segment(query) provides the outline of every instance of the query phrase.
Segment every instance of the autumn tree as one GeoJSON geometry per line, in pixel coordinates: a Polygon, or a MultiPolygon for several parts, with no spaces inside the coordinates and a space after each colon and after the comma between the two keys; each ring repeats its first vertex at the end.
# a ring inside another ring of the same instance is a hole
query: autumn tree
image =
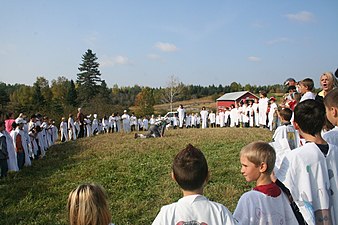
{"type": "Polygon", "coordinates": [[[154,91],[150,88],[148,87],[144,87],[136,96],[135,101],[135,106],[137,107],[135,113],[140,116],[146,115],[150,115],[154,113],[154,107],[153,107],[155,103],[153,92],[154,91]]]}
{"type": "Polygon", "coordinates": [[[95,53],[92,52],[92,50],[88,49],[82,57],[82,63],[81,63],[79,68],[77,69],[81,72],[77,74],[77,78],[78,90],[79,90],[78,95],[79,99],[86,102],[91,98],[97,94],[102,81],[101,80],[101,74],[99,70],[99,63],[97,62],[98,58],[97,58],[95,53]]]}

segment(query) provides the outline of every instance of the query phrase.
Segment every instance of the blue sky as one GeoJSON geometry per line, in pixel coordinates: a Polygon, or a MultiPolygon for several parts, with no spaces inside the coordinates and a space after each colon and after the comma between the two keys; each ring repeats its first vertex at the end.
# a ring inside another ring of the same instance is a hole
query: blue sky
{"type": "Polygon", "coordinates": [[[298,80],[308,77],[313,78],[318,88],[320,73],[327,71],[335,71],[338,66],[338,0],[317,1],[310,0],[258,1],[247,0],[235,1],[191,1],[170,1],[130,0],[119,1],[109,0],[91,1],[81,0],[37,1],[14,0],[8,1],[0,0],[0,81],[7,83],[24,83],[32,86],[38,76],[43,76],[50,81],[60,76],[75,80],[82,55],[88,48],[94,51],[99,59],[101,75],[108,85],[129,86],[137,85],[155,87],[166,86],[171,76],[175,76],[186,85],[191,84],[205,86],[215,84],[229,85],[233,81],[243,84],[261,85],[282,83],[286,78],[293,77],[298,80]]]}

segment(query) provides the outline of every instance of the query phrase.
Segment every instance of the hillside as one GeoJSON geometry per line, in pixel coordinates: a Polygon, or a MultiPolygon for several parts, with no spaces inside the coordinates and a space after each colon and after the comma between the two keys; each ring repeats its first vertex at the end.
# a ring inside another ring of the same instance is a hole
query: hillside
{"type": "Polygon", "coordinates": [[[95,182],[101,184],[107,191],[110,201],[110,205],[113,221],[117,225],[130,224],[134,225],[151,223],[162,205],[170,203],[179,199],[181,195],[178,186],[170,179],[170,170],[173,157],[176,153],[190,143],[201,149],[206,156],[211,174],[211,178],[205,190],[205,195],[211,199],[225,204],[232,212],[242,192],[249,190],[251,186],[245,182],[240,172],[240,166],[238,153],[243,146],[255,140],[270,140],[272,134],[264,129],[218,128],[210,129],[194,129],[168,130],[164,138],[150,139],[133,139],[134,135],[121,133],[105,134],[72,142],[58,144],[49,149],[46,158],[42,160],[33,161],[33,166],[24,169],[18,173],[12,173],[5,179],[0,181],[0,224],[54,224],[67,224],[66,200],[69,192],[79,184],[87,182],[95,182]]]}

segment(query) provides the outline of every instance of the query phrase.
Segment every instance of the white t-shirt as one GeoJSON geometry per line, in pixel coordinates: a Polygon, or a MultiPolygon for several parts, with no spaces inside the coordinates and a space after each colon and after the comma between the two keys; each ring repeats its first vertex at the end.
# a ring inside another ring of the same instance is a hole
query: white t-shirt
{"type": "Polygon", "coordinates": [[[229,211],[224,205],[208,200],[205,196],[199,195],[192,195],[181,198],[179,201],[162,207],[159,213],[151,225],[171,225],[184,224],[190,222],[189,224],[218,225],[234,225],[235,223],[231,213],[229,211]]]}
{"type": "Polygon", "coordinates": [[[336,126],[331,130],[329,131],[324,133],[323,135],[323,139],[330,144],[337,145],[338,147],[338,127],[336,126]]]}
{"type": "Polygon", "coordinates": [[[315,223],[314,212],[318,210],[330,208],[330,181],[326,159],[324,155],[315,143],[306,143],[306,144],[287,153],[283,160],[280,168],[276,174],[277,178],[287,187],[290,189],[292,195],[304,218],[309,225],[314,225],[315,223]]]}
{"type": "Polygon", "coordinates": [[[264,225],[268,224],[275,225],[279,224],[290,225],[297,225],[298,223],[296,218],[292,210],[289,202],[286,196],[282,193],[276,197],[272,197],[260,192],[255,190],[251,190],[251,191],[244,193],[241,197],[234,212],[234,218],[239,224],[248,225],[264,225]]]}
{"type": "Polygon", "coordinates": [[[311,92],[305,92],[302,96],[300,100],[300,102],[305,101],[303,100],[313,99],[314,101],[315,97],[315,94],[311,92]]]}

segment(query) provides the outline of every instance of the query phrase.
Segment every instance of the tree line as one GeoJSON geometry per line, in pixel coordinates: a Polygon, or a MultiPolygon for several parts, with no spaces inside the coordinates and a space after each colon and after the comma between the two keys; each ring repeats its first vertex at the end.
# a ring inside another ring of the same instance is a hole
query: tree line
{"type": "MultiPolygon", "coordinates": [[[[82,57],[82,62],[78,68],[79,72],[75,81],[67,79],[64,75],[50,81],[42,76],[37,77],[36,80],[32,86],[23,84],[7,84],[0,81],[0,115],[3,120],[6,113],[9,112],[19,113],[24,112],[28,115],[39,112],[53,118],[58,122],[62,116],[68,116],[69,113],[76,113],[77,107],[82,107],[85,112],[96,113],[100,115],[109,115],[113,112],[120,112],[132,106],[136,106],[135,114],[139,116],[154,114],[154,104],[171,103],[171,108],[174,102],[211,96],[215,99],[226,93],[238,91],[249,91],[256,94],[261,90],[273,93],[283,93],[286,91],[284,86],[279,84],[273,85],[259,86],[247,84],[243,86],[239,83],[233,82],[229,85],[211,85],[207,86],[195,85],[187,85],[180,82],[173,75],[170,79],[167,86],[154,88],[136,85],[132,86],[120,87],[116,84],[109,88],[105,81],[101,79],[101,75],[96,55],[89,48],[82,57]]],[[[168,111],[172,109],[168,108],[168,111]]]]}

